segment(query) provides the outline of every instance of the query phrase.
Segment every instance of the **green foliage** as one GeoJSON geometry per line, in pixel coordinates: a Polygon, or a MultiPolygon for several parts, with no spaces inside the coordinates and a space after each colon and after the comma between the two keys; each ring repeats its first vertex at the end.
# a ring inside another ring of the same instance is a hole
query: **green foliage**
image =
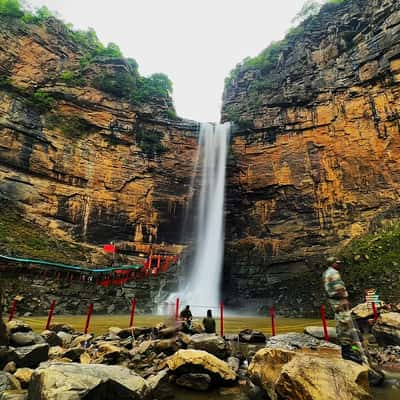
{"type": "MultiPolygon", "coordinates": [[[[246,58],[233,69],[225,80],[225,86],[227,87],[233,83],[236,80],[240,73],[250,70],[257,70],[264,74],[276,65],[279,59],[280,55],[289,49],[289,43],[304,33],[305,28],[304,24],[301,24],[296,27],[292,27],[281,41],[273,42],[257,56],[252,58],[248,57],[246,58]]],[[[323,6],[329,4],[341,4],[349,0],[307,0],[299,12],[292,21],[301,22],[301,23],[310,17],[312,17],[318,14],[323,6]]]]}
{"type": "MultiPolygon", "coordinates": [[[[400,223],[396,222],[375,232],[352,240],[348,246],[343,250],[340,256],[345,261],[345,269],[343,275],[346,281],[356,284],[361,292],[363,288],[376,287],[381,295],[385,294],[389,297],[394,293],[400,293],[400,278],[393,279],[400,276],[400,223]],[[389,293],[386,281],[390,281],[392,288],[389,293]]],[[[383,297],[386,301],[392,299],[383,297]]]]}
{"type": "Polygon", "coordinates": [[[133,104],[141,104],[150,100],[154,98],[168,98],[172,90],[172,83],[168,77],[164,74],[160,73],[156,73],[147,78],[145,77],[139,77],[136,83],[136,90],[131,93],[130,99],[133,104]]]}
{"type": "Polygon", "coordinates": [[[112,73],[105,73],[98,76],[94,82],[94,86],[100,90],[111,94],[115,96],[129,100],[134,104],[141,104],[153,99],[164,98],[169,98],[172,87],[172,83],[166,75],[160,73],[151,75],[149,78],[139,76],[135,70],[128,72],[124,71],[120,71],[112,73]]]}
{"type": "Polygon", "coordinates": [[[99,129],[92,125],[86,120],[80,117],[76,116],[70,116],[55,114],[51,114],[46,117],[46,124],[49,129],[53,128],[57,129],[67,136],[71,138],[79,139],[97,131],[99,129]]]}
{"type": "Polygon", "coordinates": [[[113,58],[121,58],[123,57],[122,53],[120,49],[117,45],[113,43],[109,43],[106,47],[100,47],[96,55],[99,56],[113,58]]]}
{"type": "Polygon", "coordinates": [[[0,76],[0,88],[5,88],[11,86],[12,84],[11,80],[9,76],[1,75],[0,76]]]}
{"type": "Polygon", "coordinates": [[[162,143],[161,141],[164,135],[163,133],[155,130],[151,131],[139,129],[136,133],[136,140],[138,145],[145,154],[149,157],[154,157],[155,155],[159,155],[166,151],[167,149],[162,143]]]}
{"type": "Polygon", "coordinates": [[[37,9],[34,13],[32,13],[26,10],[24,10],[24,14],[22,17],[23,22],[27,23],[28,24],[39,24],[50,18],[55,17],[53,13],[45,6],[41,6],[43,7],[37,9]]]}
{"type": "Polygon", "coordinates": [[[180,118],[178,117],[176,112],[175,109],[171,108],[170,108],[168,109],[167,109],[166,113],[166,117],[172,120],[176,120],[180,118]]]}
{"type": "MultiPolygon", "coordinates": [[[[141,77],[138,71],[138,63],[133,59],[129,57],[126,61],[127,71],[106,72],[97,76],[94,82],[95,87],[113,95],[130,101],[134,104],[141,104],[152,100],[169,99],[172,91],[172,83],[166,75],[161,73],[154,74],[149,77],[141,77]]],[[[82,86],[85,82],[82,75],[89,66],[102,58],[124,58],[120,48],[114,43],[109,43],[106,47],[100,42],[94,29],[82,30],[74,30],[72,25],[59,21],[61,29],[57,31],[62,33],[79,48],[83,55],[80,61],[79,71],[64,71],[59,75],[60,80],[71,86],[82,86]]],[[[33,12],[27,10],[22,7],[22,0],[0,0],[0,14],[9,18],[17,18],[26,24],[40,24],[50,18],[55,18],[47,7],[42,7],[33,12]]],[[[46,109],[51,107],[53,102],[51,97],[38,90],[31,99],[39,108],[46,109]]],[[[47,24],[46,28],[51,32],[53,24],[47,24]]],[[[3,80],[0,84],[4,86],[8,81],[3,80]]],[[[172,118],[173,111],[169,111],[172,118]]]]}
{"type": "Polygon", "coordinates": [[[80,261],[85,259],[84,251],[76,246],[70,243],[63,242],[50,238],[41,228],[23,220],[16,210],[15,206],[5,201],[0,201],[0,248],[1,252],[10,254],[66,263],[71,263],[71,260],[80,261]]]}
{"type": "Polygon", "coordinates": [[[41,90],[38,90],[30,96],[30,100],[33,104],[35,106],[41,110],[44,111],[51,109],[54,104],[55,101],[53,97],[47,93],[41,90]]]}
{"type": "Polygon", "coordinates": [[[127,72],[123,71],[112,73],[105,73],[100,75],[96,78],[94,82],[94,86],[100,90],[111,94],[117,97],[128,99],[130,98],[132,92],[136,90],[136,81],[135,77],[131,74],[127,72]]]}
{"type": "Polygon", "coordinates": [[[229,105],[231,106],[227,106],[225,110],[225,120],[236,123],[239,123],[240,117],[240,113],[234,105],[229,105]]]}
{"type": "Polygon", "coordinates": [[[3,15],[8,17],[17,18],[21,18],[24,14],[24,12],[20,1],[18,0],[0,0],[0,15],[3,15]]]}
{"type": "Polygon", "coordinates": [[[292,22],[301,22],[305,20],[309,17],[318,14],[322,6],[322,2],[315,0],[307,0],[303,5],[299,12],[296,15],[293,19],[292,22]]]}
{"type": "Polygon", "coordinates": [[[63,71],[60,75],[60,80],[70,86],[81,86],[85,83],[84,82],[83,78],[79,76],[79,73],[74,71],[66,70],[67,71],[63,71]]]}

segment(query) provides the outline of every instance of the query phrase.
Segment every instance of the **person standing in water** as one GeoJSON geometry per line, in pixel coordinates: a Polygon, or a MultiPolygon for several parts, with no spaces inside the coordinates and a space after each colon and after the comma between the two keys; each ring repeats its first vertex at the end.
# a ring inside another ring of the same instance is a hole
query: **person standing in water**
{"type": "Polygon", "coordinates": [[[202,324],[203,322],[204,329],[206,333],[215,333],[216,331],[216,324],[215,320],[212,316],[212,310],[210,309],[208,310],[207,311],[207,316],[203,319],[202,324]]]}

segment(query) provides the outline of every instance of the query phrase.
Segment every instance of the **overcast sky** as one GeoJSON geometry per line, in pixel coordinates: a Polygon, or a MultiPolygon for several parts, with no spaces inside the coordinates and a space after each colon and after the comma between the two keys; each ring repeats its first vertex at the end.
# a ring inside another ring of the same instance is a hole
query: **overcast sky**
{"type": "Polygon", "coordinates": [[[119,45],[125,56],[134,58],[138,62],[141,75],[148,75],[157,72],[164,72],[170,77],[174,85],[173,99],[179,116],[202,121],[219,121],[224,79],[235,65],[247,56],[255,56],[272,41],[281,39],[290,27],[292,18],[300,9],[305,0],[111,0],[27,0],[33,7],[44,5],[57,12],[62,19],[80,29],[91,27],[95,29],[101,41],[105,43],[114,42],[119,45]]]}

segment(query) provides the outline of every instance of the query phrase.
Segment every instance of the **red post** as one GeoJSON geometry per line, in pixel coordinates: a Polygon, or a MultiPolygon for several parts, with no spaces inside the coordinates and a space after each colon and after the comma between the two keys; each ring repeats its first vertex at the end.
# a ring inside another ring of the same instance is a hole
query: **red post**
{"type": "Polygon", "coordinates": [[[10,307],[9,317],[8,321],[11,321],[13,318],[15,314],[17,305],[17,301],[15,300],[13,300],[11,308],[10,307]]]}
{"type": "Polygon", "coordinates": [[[93,310],[93,303],[90,303],[88,307],[87,316],[85,327],[84,333],[87,335],[90,322],[91,317],[93,310]]]}
{"type": "Polygon", "coordinates": [[[179,319],[179,306],[180,300],[178,297],[176,300],[175,315],[175,320],[178,321],[179,319]]]}
{"type": "Polygon", "coordinates": [[[160,268],[161,262],[161,255],[158,255],[157,260],[157,272],[160,268]]]}
{"type": "Polygon", "coordinates": [[[327,323],[326,316],[325,307],[324,305],[320,305],[320,311],[321,319],[323,324],[324,338],[326,341],[330,341],[330,337],[329,336],[327,323]]]}
{"type": "Polygon", "coordinates": [[[375,302],[372,302],[372,307],[374,315],[374,322],[376,322],[379,316],[378,313],[375,302]]]}
{"type": "Polygon", "coordinates": [[[223,337],[224,335],[224,304],[222,303],[220,303],[220,336],[223,337]]]}
{"type": "Polygon", "coordinates": [[[131,311],[129,327],[133,327],[134,317],[135,313],[136,303],[137,302],[136,298],[133,298],[131,304],[131,311]]]}
{"type": "Polygon", "coordinates": [[[51,303],[48,315],[47,324],[46,322],[45,330],[48,330],[51,322],[55,307],[56,301],[57,300],[53,300],[51,303]]]}
{"type": "Polygon", "coordinates": [[[275,336],[276,334],[276,330],[275,313],[274,306],[271,306],[270,309],[271,324],[272,332],[272,336],[275,336]]]}

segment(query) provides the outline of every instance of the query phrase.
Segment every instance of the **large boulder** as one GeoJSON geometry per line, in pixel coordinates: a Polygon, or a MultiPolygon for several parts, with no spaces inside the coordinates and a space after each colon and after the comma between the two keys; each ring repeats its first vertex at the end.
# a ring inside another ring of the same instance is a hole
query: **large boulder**
{"type": "Polygon", "coordinates": [[[228,348],[226,343],[224,339],[220,336],[214,334],[200,333],[202,334],[197,334],[190,336],[190,340],[188,344],[188,347],[198,350],[203,350],[220,358],[225,358],[228,354],[228,348]]]}
{"type": "Polygon", "coordinates": [[[25,400],[27,399],[27,395],[26,390],[7,390],[1,394],[0,400],[25,400]]]}
{"type": "Polygon", "coordinates": [[[0,347],[0,370],[4,368],[9,362],[15,362],[17,358],[17,355],[14,349],[12,348],[4,347],[0,347]]]}
{"type": "Polygon", "coordinates": [[[49,346],[46,342],[45,344],[40,344],[29,346],[15,348],[15,353],[17,354],[17,358],[15,361],[18,368],[25,368],[23,367],[32,368],[36,368],[41,362],[49,360],[48,359],[49,346]]]}
{"type": "Polygon", "coordinates": [[[32,329],[29,325],[22,321],[16,319],[10,320],[12,321],[7,322],[7,329],[10,334],[12,334],[16,332],[28,332],[32,331],[32,329]]]}
{"type": "Polygon", "coordinates": [[[296,350],[300,349],[314,351],[318,350],[318,351],[326,353],[336,354],[337,356],[341,356],[341,347],[335,344],[328,342],[324,340],[320,340],[312,336],[307,334],[295,333],[288,333],[286,334],[282,334],[271,337],[267,340],[266,347],[271,348],[275,348],[291,350],[296,350]]]}
{"type": "MultiPolygon", "coordinates": [[[[324,331],[323,327],[313,326],[308,326],[304,328],[304,333],[312,336],[317,339],[324,340],[325,336],[324,335],[324,331]]],[[[336,329],[332,327],[328,327],[328,333],[330,340],[334,343],[338,343],[336,329]]]]}
{"type": "Polygon", "coordinates": [[[23,388],[27,388],[31,379],[31,378],[33,371],[32,369],[28,368],[21,368],[17,370],[14,375],[18,380],[23,388]]]}
{"type": "Polygon", "coordinates": [[[250,343],[265,343],[266,341],[266,337],[262,332],[251,329],[245,329],[239,332],[239,340],[243,342],[250,343]]]}
{"type": "Polygon", "coordinates": [[[171,400],[175,398],[174,393],[174,389],[170,381],[167,368],[160,371],[153,375],[147,378],[147,382],[151,389],[152,393],[154,399],[165,400],[171,400]]]}
{"type": "Polygon", "coordinates": [[[16,332],[10,335],[10,344],[13,346],[18,347],[27,346],[35,344],[45,343],[45,339],[41,336],[31,331],[27,332],[16,332]]]}
{"type": "Polygon", "coordinates": [[[205,373],[210,375],[213,384],[217,385],[222,384],[232,384],[236,379],[236,374],[227,363],[223,361],[211,354],[201,350],[180,350],[166,360],[166,364],[171,372],[179,376],[190,373],[205,373]]]}
{"type": "Polygon", "coordinates": [[[70,325],[65,323],[60,323],[56,324],[52,324],[48,329],[57,333],[60,332],[64,332],[72,334],[75,332],[74,328],[70,325]]]}
{"type": "Polygon", "coordinates": [[[373,327],[372,331],[377,340],[379,344],[384,345],[400,345],[400,313],[394,312],[388,312],[381,315],[376,323],[373,327]]]}
{"type": "Polygon", "coordinates": [[[249,376],[252,382],[264,389],[272,400],[278,399],[275,390],[275,385],[280,376],[283,366],[293,359],[297,353],[293,351],[285,349],[270,349],[266,348],[257,352],[253,358],[249,366],[248,371],[249,376]]]}
{"type": "Polygon", "coordinates": [[[249,366],[249,375],[252,381],[263,388],[272,400],[283,398],[297,400],[338,400],[368,400],[373,399],[368,391],[368,367],[344,360],[334,354],[318,353],[312,354],[310,350],[302,351],[274,348],[266,348],[257,352],[249,366]]]}
{"type": "Polygon", "coordinates": [[[48,330],[44,330],[41,335],[44,340],[51,346],[62,346],[63,343],[62,338],[59,337],[56,332],[48,330]]]}
{"type": "MultiPolygon", "coordinates": [[[[352,308],[351,311],[352,316],[356,319],[364,319],[373,318],[374,316],[374,311],[372,307],[371,303],[368,303],[364,302],[366,303],[361,303],[352,308]]],[[[375,303],[376,307],[377,310],[381,310],[385,305],[382,300],[377,303],[375,303]]]]}
{"type": "Polygon", "coordinates": [[[14,376],[9,373],[2,371],[0,371],[0,394],[5,391],[8,390],[17,390],[21,389],[21,387],[18,380],[14,376]]]}
{"type": "Polygon", "coordinates": [[[167,355],[171,355],[175,353],[175,352],[179,350],[179,346],[175,338],[168,338],[170,339],[165,339],[157,340],[153,342],[154,349],[156,353],[163,353],[167,355]]]}
{"type": "Polygon", "coordinates": [[[59,331],[58,333],[57,331],[57,336],[61,339],[62,343],[63,346],[67,346],[71,344],[73,339],[73,335],[64,331],[59,331]]]}
{"type": "Polygon", "coordinates": [[[33,373],[29,387],[28,394],[28,400],[76,400],[80,399],[91,400],[108,400],[112,399],[131,400],[142,400],[150,398],[150,392],[149,387],[144,379],[132,371],[127,368],[116,366],[109,366],[96,364],[84,365],[73,363],[44,363],[37,369],[33,373]]]}

